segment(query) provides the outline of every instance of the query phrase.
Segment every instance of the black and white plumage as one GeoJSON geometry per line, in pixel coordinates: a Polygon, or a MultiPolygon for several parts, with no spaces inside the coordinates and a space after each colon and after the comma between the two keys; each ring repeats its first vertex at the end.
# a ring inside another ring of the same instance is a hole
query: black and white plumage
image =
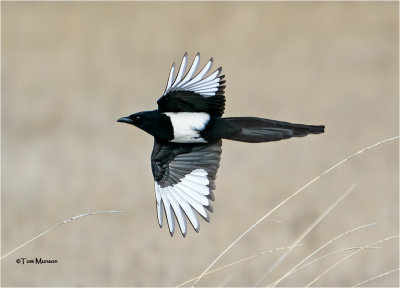
{"type": "Polygon", "coordinates": [[[151,166],[155,182],[156,204],[158,223],[162,227],[165,213],[171,237],[175,230],[175,218],[184,237],[187,233],[188,221],[198,233],[200,226],[198,215],[209,221],[208,212],[212,212],[212,207],[210,201],[214,201],[215,180],[220,161],[222,149],[222,139],[253,143],[276,141],[293,137],[301,137],[311,134],[324,133],[324,126],[297,124],[254,117],[238,117],[222,118],[225,108],[224,83],[224,75],[220,75],[222,67],[209,74],[213,60],[209,60],[201,70],[197,72],[200,61],[200,53],[196,55],[190,68],[186,69],[188,65],[188,56],[186,52],[179,69],[175,74],[175,64],[172,65],[164,94],[157,102],[158,110],[140,112],[118,119],[118,121],[134,125],[154,136],[154,145],[151,157],[151,166]]]}
{"type": "Polygon", "coordinates": [[[221,67],[206,77],[205,76],[210,70],[212,65],[213,59],[211,58],[199,73],[195,74],[200,62],[200,53],[197,54],[187,74],[183,76],[187,65],[188,57],[186,52],[174,81],[175,63],[172,65],[168,79],[167,85],[164,94],[157,102],[159,112],[204,112],[214,116],[220,117],[223,115],[225,107],[224,85],[225,81],[225,76],[220,74],[222,70],[221,67]]]}
{"type": "Polygon", "coordinates": [[[157,214],[160,227],[163,223],[162,211],[165,210],[170,232],[174,233],[174,219],[173,214],[175,214],[183,235],[187,233],[186,215],[195,230],[198,231],[200,227],[199,221],[195,211],[206,220],[210,220],[206,210],[213,211],[209,200],[214,200],[214,196],[212,190],[215,189],[215,182],[216,174],[219,166],[221,151],[221,140],[211,144],[192,144],[160,143],[155,138],[154,146],[151,158],[152,169],[155,182],[156,200],[157,214]]]}

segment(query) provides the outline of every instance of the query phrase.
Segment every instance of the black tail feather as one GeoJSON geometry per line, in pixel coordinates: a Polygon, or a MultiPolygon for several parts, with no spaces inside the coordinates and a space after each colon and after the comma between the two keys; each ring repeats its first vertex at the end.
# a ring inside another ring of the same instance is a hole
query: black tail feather
{"type": "Polygon", "coordinates": [[[325,126],[321,125],[310,125],[298,124],[254,117],[233,117],[229,118],[222,118],[231,128],[227,134],[222,138],[237,141],[255,143],[274,141],[278,141],[283,139],[287,139],[293,137],[303,137],[309,134],[317,134],[324,133],[325,126]],[[238,129],[232,129],[233,127],[238,129]]]}

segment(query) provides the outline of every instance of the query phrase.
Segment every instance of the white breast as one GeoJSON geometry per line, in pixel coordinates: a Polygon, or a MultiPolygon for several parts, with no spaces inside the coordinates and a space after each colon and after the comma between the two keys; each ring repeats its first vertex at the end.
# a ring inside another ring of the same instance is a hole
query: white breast
{"type": "Polygon", "coordinates": [[[171,140],[171,142],[182,143],[206,143],[207,141],[203,139],[200,135],[200,131],[202,131],[210,120],[209,114],[201,112],[169,112],[165,113],[171,120],[174,131],[174,139],[171,140]]]}

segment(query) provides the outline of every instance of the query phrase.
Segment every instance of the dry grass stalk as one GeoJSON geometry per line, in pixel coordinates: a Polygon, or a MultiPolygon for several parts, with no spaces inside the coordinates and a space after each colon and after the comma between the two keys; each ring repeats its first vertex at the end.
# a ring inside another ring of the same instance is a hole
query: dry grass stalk
{"type": "MultiPolygon", "coordinates": [[[[366,248],[358,246],[359,247],[350,247],[337,250],[323,255],[299,267],[295,270],[286,276],[289,276],[305,268],[314,263],[330,256],[344,252],[355,250],[364,249],[380,249],[383,247],[370,247],[366,248]]],[[[275,282],[267,286],[268,287],[273,287],[277,285],[278,283],[278,281],[275,281],[275,282]]],[[[281,282],[280,278],[279,281],[279,282],[281,282]]]]}
{"type": "Polygon", "coordinates": [[[2,260],[13,253],[25,246],[31,242],[43,236],[51,231],[56,229],[63,225],[78,219],[89,216],[100,214],[110,214],[123,213],[123,211],[94,211],[96,212],[92,212],[79,215],[73,217],[66,220],[48,229],[36,236],[20,245],[7,253],[1,257],[1,261],[2,260]]]}
{"type": "Polygon", "coordinates": [[[354,184],[349,188],[327,209],[297,238],[292,245],[290,245],[288,250],[275,262],[261,278],[257,283],[256,286],[259,286],[272,271],[286,258],[296,245],[302,241],[323,219],[334,209],[337,205],[355,189],[356,185],[357,184],[354,184]]]}
{"type": "Polygon", "coordinates": [[[317,281],[323,276],[337,266],[349,258],[362,251],[365,249],[369,248],[379,243],[381,243],[392,239],[399,238],[399,235],[394,235],[371,243],[361,247],[361,249],[357,250],[354,252],[341,259],[341,260],[337,262],[329,268],[324,271],[314,279],[305,286],[305,287],[309,287],[317,281]]]}
{"type": "Polygon", "coordinates": [[[394,269],[378,275],[370,278],[366,280],[356,284],[357,285],[351,286],[353,287],[357,287],[371,281],[376,279],[398,271],[400,270],[400,268],[396,268],[398,269],[394,269]]]}
{"type": "Polygon", "coordinates": [[[257,221],[249,228],[232,242],[225,250],[216,257],[202,273],[197,279],[194,284],[195,286],[207,272],[234,246],[245,236],[252,230],[260,223],[278,209],[295,196],[304,190],[325,175],[329,173],[349,160],[365,152],[366,151],[379,146],[388,142],[398,139],[400,136],[394,136],[396,137],[389,138],[378,142],[374,144],[364,148],[352,154],[326,170],[321,174],[310,181],[291,195],[285,199],[277,205],[271,210],[257,221]]]}
{"type": "MultiPolygon", "coordinates": [[[[292,268],[285,274],[280,278],[273,283],[268,286],[275,286],[283,280],[290,275],[291,275],[301,269],[318,260],[328,256],[335,253],[330,253],[323,256],[307,263],[308,264],[302,265],[304,263],[320,251],[335,241],[347,235],[360,229],[367,228],[371,227],[376,225],[376,223],[371,223],[364,225],[358,226],[352,229],[348,230],[341,234],[333,238],[321,246],[306,257],[292,268]]],[[[341,250],[336,251],[336,253],[337,253],[345,250],[343,249],[341,250]]],[[[350,248],[346,248],[344,249],[348,249],[350,248]]]]}
{"type": "MultiPolygon", "coordinates": [[[[272,249],[268,251],[264,251],[245,258],[243,258],[234,262],[231,263],[220,267],[210,271],[205,274],[206,275],[208,275],[216,272],[230,267],[244,262],[248,261],[257,257],[269,254],[275,252],[281,251],[287,249],[289,249],[289,246],[285,247],[283,247],[272,249]]],[[[175,287],[180,287],[185,285],[197,279],[200,276],[197,276],[180,284],[175,287]]],[[[294,248],[302,246],[304,244],[300,244],[294,248]]]]}

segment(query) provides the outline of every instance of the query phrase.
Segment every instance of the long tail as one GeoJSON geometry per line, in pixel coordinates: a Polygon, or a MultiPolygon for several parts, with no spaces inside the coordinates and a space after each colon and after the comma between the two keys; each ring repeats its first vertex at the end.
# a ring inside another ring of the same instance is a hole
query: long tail
{"type": "Polygon", "coordinates": [[[294,137],[303,137],[309,134],[317,134],[324,133],[325,126],[321,125],[314,125],[294,124],[287,122],[278,121],[254,117],[231,117],[229,118],[223,118],[230,128],[223,137],[225,139],[244,142],[256,143],[273,141],[277,141],[294,137]]]}

